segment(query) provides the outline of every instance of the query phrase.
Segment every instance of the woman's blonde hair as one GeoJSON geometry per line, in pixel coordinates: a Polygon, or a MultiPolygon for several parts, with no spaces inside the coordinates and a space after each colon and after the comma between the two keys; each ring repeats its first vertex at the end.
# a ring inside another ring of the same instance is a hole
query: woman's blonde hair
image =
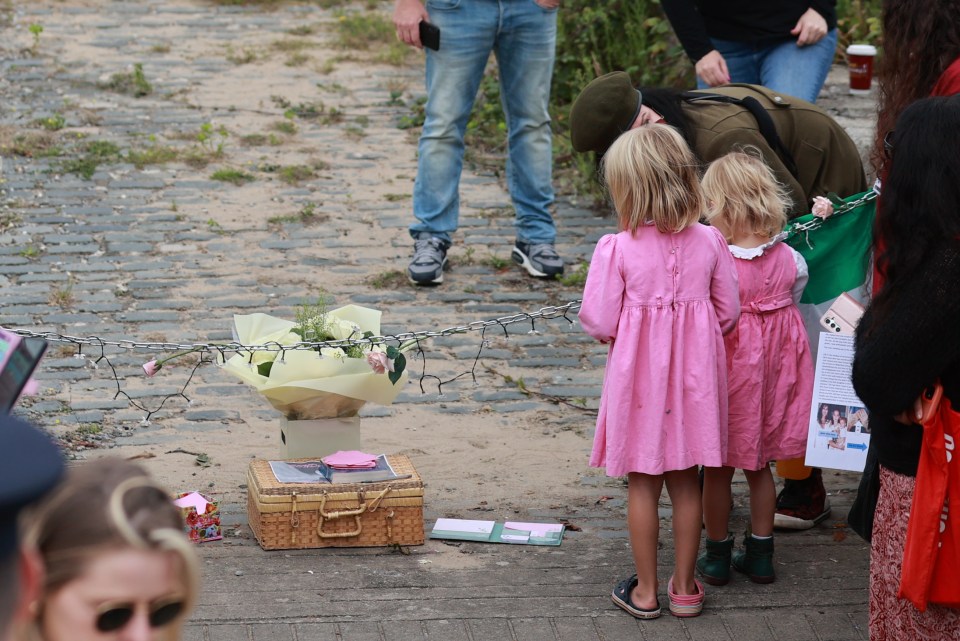
{"type": "Polygon", "coordinates": [[[705,202],[699,180],[699,164],[686,141],[676,129],[666,124],[649,124],[630,130],[619,136],[604,156],[602,166],[604,179],[619,217],[619,228],[635,233],[641,225],[652,222],[661,233],[680,231],[698,222],[705,209],[705,202]]]}
{"type": "Polygon", "coordinates": [[[781,232],[787,224],[787,212],[791,202],[784,187],[778,181],[755,147],[745,147],[741,150],[733,151],[715,160],[708,167],[702,179],[703,190],[708,202],[707,217],[708,222],[714,223],[718,218],[723,221],[728,242],[738,236],[756,234],[770,238],[781,232]]]}
{"type": "MultiPolygon", "coordinates": [[[[199,570],[194,550],[184,532],[184,523],[168,492],[154,482],[141,466],[119,459],[106,458],[86,463],[70,470],[61,485],[26,518],[24,542],[38,550],[45,566],[45,579],[40,604],[40,616],[43,612],[43,600],[82,575],[88,564],[102,554],[130,548],[149,551],[172,552],[180,559],[180,580],[185,606],[177,623],[164,630],[170,639],[179,639],[180,627],[195,603],[198,591],[199,570]]],[[[35,626],[32,638],[41,638],[35,626]]]]}

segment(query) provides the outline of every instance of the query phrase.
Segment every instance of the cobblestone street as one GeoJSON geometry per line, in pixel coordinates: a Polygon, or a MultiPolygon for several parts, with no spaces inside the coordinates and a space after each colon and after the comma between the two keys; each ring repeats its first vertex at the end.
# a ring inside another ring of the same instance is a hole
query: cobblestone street
{"type": "MultiPolygon", "coordinates": [[[[44,0],[0,3],[0,326],[80,338],[52,343],[38,374],[41,392],[22,401],[17,412],[55,435],[73,460],[109,455],[136,458],[174,491],[200,490],[221,500],[226,538],[200,546],[204,590],[188,629],[188,640],[606,640],[621,639],[866,640],[868,548],[844,523],[859,475],[826,470],[823,475],[834,507],[832,518],[810,531],[777,536],[777,583],[762,587],[739,577],[724,588],[709,588],[702,617],[637,622],[610,603],[610,591],[631,565],[625,518],[625,484],[587,466],[606,350],[580,331],[575,314],[441,337],[426,342],[426,360],[411,363],[412,372],[453,381],[441,387],[415,374],[392,406],[367,405],[362,412],[364,446],[408,454],[424,478],[426,525],[439,517],[564,520],[576,525],[557,548],[434,542],[401,550],[378,548],[263,552],[252,537],[246,521],[246,466],[250,459],[277,456],[279,414],[246,386],[209,363],[193,370],[195,355],[170,364],[149,380],[141,368],[153,352],[82,344],[92,341],[184,344],[230,342],[232,315],[260,311],[291,319],[302,301],[325,291],[337,306],[353,303],[383,310],[382,334],[449,328],[578,301],[583,282],[533,281],[509,261],[515,231],[509,195],[496,175],[464,169],[460,227],[450,254],[452,266],[440,288],[415,288],[406,281],[417,131],[400,128],[423,92],[422,56],[410,54],[402,66],[389,65],[376,50],[349,52],[337,40],[337,10],[281,2],[268,9],[192,0],[44,0]],[[524,468],[553,473],[556,486],[531,487],[524,468]],[[495,460],[490,443],[512,450],[509,460],[495,460]]],[[[616,221],[568,197],[556,204],[559,250],[572,274],[588,260],[599,237],[614,230],[616,221]]],[[[846,127],[865,155],[873,129],[874,100],[847,95],[845,69],[835,67],[819,102],[846,127]]],[[[745,481],[736,477],[734,518],[739,529],[748,519],[745,481]]],[[[669,502],[663,500],[661,568],[671,564],[669,502]]],[[[389,18],[390,6],[383,2],[375,11],[389,18]]]]}

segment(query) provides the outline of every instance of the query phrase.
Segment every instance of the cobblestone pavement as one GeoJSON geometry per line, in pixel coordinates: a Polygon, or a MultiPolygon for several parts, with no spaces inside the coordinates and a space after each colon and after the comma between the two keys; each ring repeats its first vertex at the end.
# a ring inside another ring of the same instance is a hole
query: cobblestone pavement
{"type": "MultiPolygon", "coordinates": [[[[383,333],[449,327],[577,300],[582,284],[533,281],[508,264],[514,229],[508,196],[496,176],[465,171],[461,224],[451,256],[454,267],[441,288],[413,289],[399,275],[408,260],[409,195],[415,170],[415,139],[399,126],[422,89],[422,66],[415,56],[400,68],[383,63],[384,48],[352,53],[337,46],[336,11],[283,3],[267,9],[186,0],[46,1],[20,3],[0,1],[0,325],[83,337],[186,343],[230,340],[229,315],[263,310],[288,318],[304,296],[322,286],[340,304],[351,302],[385,309],[383,333]],[[157,163],[175,146],[179,160],[157,163]],[[35,37],[27,25],[43,25],[35,37]]],[[[405,551],[380,549],[262,552],[246,528],[242,472],[201,468],[190,474],[222,500],[227,536],[223,544],[201,545],[205,588],[188,639],[370,640],[411,639],[866,639],[867,547],[842,525],[857,476],[827,472],[835,518],[810,531],[778,537],[778,582],[761,588],[742,580],[712,591],[706,612],[698,619],[635,622],[610,604],[609,591],[628,565],[623,487],[595,472],[578,480],[603,500],[535,507],[518,502],[514,511],[526,518],[567,519],[579,525],[558,549],[431,542],[405,551]]],[[[76,459],[116,446],[128,457],[151,445],[186,454],[233,440],[257,450],[259,429],[276,421],[276,414],[210,365],[199,368],[188,386],[189,404],[175,395],[188,378],[189,366],[148,381],[137,375],[145,353],[53,343],[39,375],[42,391],[17,410],[53,433],[76,459]],[[153,416],[116,395],[118,387],[153,416]]],[[[583,413],[558,400],[596,408],[605,352],[570,324],[557,318],[512,332],[509,344],[494,337],[482,363],[525,382],[529,395],[503,377],[487,376],[478,387],[451,385],[443,396],[410,384],[392,408],[364,408],[365,421],[389,420],[396,408],[415,406],[441,424],[445,415],[485,413],[511,423],[536,415],[557,432],[584,424],[583,413]]],[[[574,272],[614,222],[568,198],[556,206],[560,251],[574,272]]],[[[821,100],[864,149],[872,132],[873,102],[847,96],[843,69],[835,69],[821,100]]],[[[430,372],[445,379],[468,369],[480,343],[477,334],[440,338],[432,344],[430,372]]],[[[425,518],[486,509],[453,496],[427,497],[425,518]]],[[[746,516],[744,484],[737,483],[736,514],[746,516]]],[[[571,456],[586,458],[589,438],[571,456]]]]}

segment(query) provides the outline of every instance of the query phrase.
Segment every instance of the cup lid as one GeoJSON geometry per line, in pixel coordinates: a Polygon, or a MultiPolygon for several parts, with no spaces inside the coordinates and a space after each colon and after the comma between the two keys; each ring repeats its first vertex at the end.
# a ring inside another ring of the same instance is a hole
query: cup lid
{"type": "Polygon", "coordinates": [[[875,56],[878,50],[873,45],[865,44],[853,44],[847,47],[846,53],[849,55],[858,55],[875,56]]]}

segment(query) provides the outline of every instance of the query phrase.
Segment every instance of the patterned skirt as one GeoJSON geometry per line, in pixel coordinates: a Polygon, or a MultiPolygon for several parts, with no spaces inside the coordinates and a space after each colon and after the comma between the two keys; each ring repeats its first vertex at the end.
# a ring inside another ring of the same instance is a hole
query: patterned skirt
{"type": "Polygon", "coordinates": [[[870,567],[869,638],[873,641],[960,641],[960,611],[931,604],[922,614],[907,600],[897,598],[908,522],[916,478],[895,473],[880,466],[880,490],[873,528],[870,567]]]}

